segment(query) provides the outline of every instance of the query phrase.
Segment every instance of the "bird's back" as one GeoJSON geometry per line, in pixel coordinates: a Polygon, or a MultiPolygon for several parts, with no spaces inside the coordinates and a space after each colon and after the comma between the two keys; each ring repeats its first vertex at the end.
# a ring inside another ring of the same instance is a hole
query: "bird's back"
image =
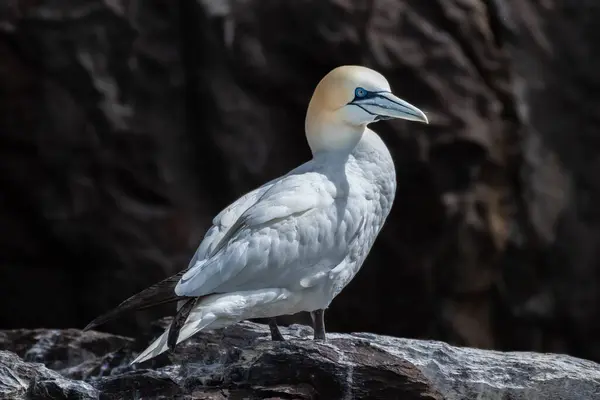
{"type": "Polygon", "coordinates": [[[200,296],[212,293],[226,293],[272,287],[282,287],[294,291],[298,291],[322,281],[335,267],[346,264],[344,275],[351,279],[361,266],[389,212],[395,191],[395,174],[391,157],[382,142],[374,133],[370,133],[354,154],[347,155],[317,157],[235,203],[223,211],[200,247],[211,251],[201,252],[176,289],[179,295],[200,296]],[[238,219],[231,218],[223,223],[223,218],[235,215],[238,219]]]}

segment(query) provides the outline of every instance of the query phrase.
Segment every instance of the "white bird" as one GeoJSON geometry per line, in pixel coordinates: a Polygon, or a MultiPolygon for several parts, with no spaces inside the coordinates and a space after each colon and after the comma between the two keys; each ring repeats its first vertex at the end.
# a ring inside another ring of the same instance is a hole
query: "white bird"
{"type": "Polygon", "coordinates": [[[128,310],[139,309],[171,301],[178,301],[178,312],[169,328],[132,362],[143,362],[160,354],[202,330],[222,328],[240,321],[253,318],[269,318],[273,340],[283,340],[275,322],[276,316],[308,311],[313,318],[314,339],[325,339],[324,311],[360,269],[389,213],[395,196],[396,178],[392,157],[384,142],[367,125],[378,120],[398,118],[429,123],[421,110],[392,94],[389,83],[380,73],[361,66],[341,66],[328,73],[317,85],[308,107],[305,123],[305,132],[313,157],[310,161],[244,195],[218,214],[190,262],[187,269],[135,295],[110,312],[96,319],[84,329],[89,329],[103,323],[128,310]]]}

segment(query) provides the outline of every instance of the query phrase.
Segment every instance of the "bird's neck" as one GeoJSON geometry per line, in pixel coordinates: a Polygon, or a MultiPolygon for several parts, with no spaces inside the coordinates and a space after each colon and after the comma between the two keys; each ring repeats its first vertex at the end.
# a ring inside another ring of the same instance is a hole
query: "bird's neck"
{"type": "Polygon", "coordinates": [[[367,128],[358,144],[355,147],[352,152],[353,158],[359,161],[361,160],[365,160],[370,163],[382,161],[382,163],[387,165],[386,168],[391,167],[387,164],[393,163],[391,155],[388,148],[378,134],[372,130],[367,128]]]}
{"type": "Polygon", "coordinates": [[[350,154],[361,139],[367,126],[356,126],[330,119],[329,120],[326,116],[309,120],[305,123],[307,141],[314,156],[323,153],[350,154]]]}

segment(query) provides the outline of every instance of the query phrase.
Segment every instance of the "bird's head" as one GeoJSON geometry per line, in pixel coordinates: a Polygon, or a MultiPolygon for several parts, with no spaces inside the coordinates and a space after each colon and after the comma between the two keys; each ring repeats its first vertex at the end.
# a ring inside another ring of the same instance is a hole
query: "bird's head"
{"type": "Polygon", "coordinates": [[[313,152],[332,150],[341,150],[353,148],[359,140],[368,124],[380,120],[397,118],[428,123],[426,115],[419,109],[391,93],[390,85],[383,75],[366,67],[358,66],[342,66],[332,70],[318,84],[313,94],[308,108],[305,125],[308,142],[313,152]]]}

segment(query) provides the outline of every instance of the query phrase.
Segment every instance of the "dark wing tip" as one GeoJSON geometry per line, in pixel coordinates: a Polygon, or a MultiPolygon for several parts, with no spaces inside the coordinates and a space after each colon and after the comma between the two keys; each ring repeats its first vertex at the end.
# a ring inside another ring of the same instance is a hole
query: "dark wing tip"
{"type": "Polygon", "coordinates": [[[191,311],[197,302],[198,298],[189,298],[182,306],[178,311],[175,316],[170,325],[167,338],[167,344],[170,351],[174,350],[177,345],[177,341],[179,336],[179,332],[185,323],[191,311]]]}
{"type": "Polygon", "coordinates": [[[81,330],[84,332],[88,331],[94,328],[100,324],[97,324],[96,322],[96,320],[95,320],[91,322],[81,330]]]}
{"type": "Polygon", "coordinates": [[[83,327],[83,331],[88,331],[109,321],[121,313],[121,309],[122,308],[118,307],[109,312],[102,315],[98,317],[93,320],[84,328],[83,327]]]}
{"type": "Polygon", "coordinates": [[[182,271],[177,274],[166,279],[132,296],[110,311],[98,317],[89,323],[82,331],[86,331],[103,324],[111,320],[128,311],[141,310],[159,305],[176,301],[181,298],[174,293],[174,288],[181,276],[186,271],[182,271]]]}

